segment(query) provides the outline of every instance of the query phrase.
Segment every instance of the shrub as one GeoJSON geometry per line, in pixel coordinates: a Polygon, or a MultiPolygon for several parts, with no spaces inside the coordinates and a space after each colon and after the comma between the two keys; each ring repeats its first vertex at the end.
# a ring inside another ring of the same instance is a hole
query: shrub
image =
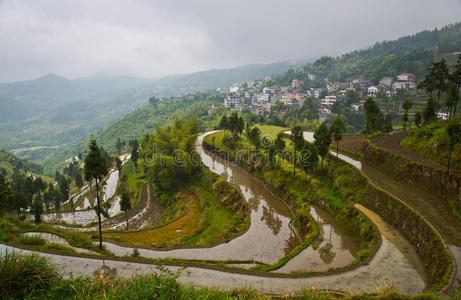
{"type": "Polygon", "coordinates": [[[55,265],[51,264],[49,260],[36,254],[32,254],[26,255],[13,252],[1,253],[0,264],[0,299],[13,298],[20,299],[33,292],[42,292],[47,290],[57,282],[60,278],[60,276],[55,265]]]}
{"type": "Polygon", "coordinates": [[[136,258],[140,256],[139,250],[136,248],[134,248],[132,253],[131,256],[131,257],[136,258]]]}

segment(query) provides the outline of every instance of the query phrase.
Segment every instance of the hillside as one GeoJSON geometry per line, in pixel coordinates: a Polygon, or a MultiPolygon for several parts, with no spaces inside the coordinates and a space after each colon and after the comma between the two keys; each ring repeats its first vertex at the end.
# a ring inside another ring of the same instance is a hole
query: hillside
{"type": "MultiPolygon", "coordinates": [[[[170,76],[156,81],[156,88],[162,90],[162,94],[188,92],[184,87],[193,87],[199,89],[210,87],[216,87],[266,75],[279,73],[287,69],[289,70],[274,77],[275,83],[289,85],[293,79],[304,80],[306,87],[323,86],[322,80],[308,80],[308,74],[313,74],[319,79],[327,78],[331,81],[348,79],[360,76],[377,81],[381,76],[394,75],[399,72],[408,71],[413,72],[419,77],[424,74],[430,61],[441,55],[449,58],[453,52],[461,49],[461,22],[435,31],[425,31],[393,41],[384,41],[369,48],[352,52],[336,58],[328,57],[323,57],[313,63],[308,63],[296,70],[289,68],[289,64],[281,63],[266,65],[249,65],[227,70],[212,70],[186,75],[180,75],[170,76]]],[[[153,106],[144,106],[98,131],[94,136],[109,152],[115,152],[115,144],[118,137],[125,141],[134,138],[138,138],[153,131],[156,125],[163,126],[167,125],[179,117],[188,117],[194,114],[204,117],[212,103],[222,103],[222,99],[215,98],[204,101],[206,97],[201,97],[192,101],[185,100],[165,102],[157,107],[153,106]]],[[[75,153],[85,151],[90,137],[86,137],[77,147],[63,149],[59,154],[46,162],[46,169],[54,168],[56,163],[66,159],[75,153]]],[[[347,118],[352,120],[357,128],[361,127],[357,122],[364,122],[363,118],[354,115],[347,118]]],[[[154,90],[143,89],[144,99],[156,94],[154,90]]],[[[76,132],[83,126],[68,130],[72,130],[62,135],[68,135],[76,132]]],[[[58,120],[67,120],[64,114],[60,112],[58,120]]],[[[88,122],[85,133],[91,130],[88,122]]],[[[121,106],[126,102],[120,100],[121,106]]],[[[82,118],[86,116],[82,111],[82,118]]],[[[102,127],[103,121],[98,124],[102,127]]],[[[127,108],[125,112],[131,111],[127,108]]],[[[90,114],[99,112],[94,111],[90,114]]]]}
{"type": "Polygon", "coordinates": [[[331,81],[344,81],[356,77],[361,76],[376,83],[384,76],[394,76],[399,72],[410,72],[415,74],[419,78],[425,75],[427,65],[433,60],[439,59],[442,57],[448,58],[449,62],[453,62],[456,57],[455,53],[461,51],[461,23],[456,23],[442,28],[431,31],[426,30],[415,34],[403,37],[393,41],[386,41],[380,42],[369,48],[355,51],[348,53],[336,58],[328,57],[323,57],[311,64],[306,64],[303,68],[304,72],[313,74],[319,77],[327,78],[331,81]]]}
{"type": "Polygon", "coordinates": [[[52,173],[61,166],[62,162],[72,156],[78,153],[84,153],[87,151],[89,142],[91,138],[95,138],[99,144],[110,153],[116,153],[116,143],[118,138],[125,143],[125,150],[128,151],[128,142],[133,139],[138,139],[148,134],[154,133],[156,126],[164,127],[170,125],[177,119],[189,118],[195,115],[203,120],[208,119],[208,110],[213,103],[217,104],[222,102],[222,98],[217,96],[212,93],[203,93],[199,96],[191,97],[185,97],[179,100],[168,99],[163,101],[156,105],[147,105],[127,114],[123,117],[109,124],[94,134],[83,139],[76,146],[60,151],[54,156],[43,163],[47,171],[52,173]]]}
{"type": "MultiPolygon", "coordinates": [[[[428,124],[420,128],[416,128],[409,131],[407,136],[401,141],[401,145],[405,148],[413,151],[424,157],[437,163],[445,167],[448,162],[449,151],[448,146],[448,140],[447,127],[449,123],[446,121],[440,120],[440,121],[428,124]]],[[[461,170],[461,144],[457,143],[453,150],[451,158],[451,168],[457,170],[461,170]]],[[[461,124],[461,118],[458,118],[454,121],[461,124]]]]}
{"type": "Polygon", "coordinates": [[[25,173],[30,172],[36,174],[43,174],[43,169],[40,165],[21,159],[17,157],[11,153],[6,151],[0,150],[0,173],[5,176],[9,176],[13,174],[15,169],[21,171],[25,173]]]}
{"type": "Polygon", "coordinates": [[[267,65],[257,64],[247,65],[228,69],[203,71],[190,74],[170,76],[156,80],[136,78],[127,76],[96,76],[71,80],[54,74],[49,74],[36,79],[17,82],[0,84],[0,138],[2,142],[2,148],[6,150],[19,149],[16,153],[22,157],[34,160],[42,160],[53,155],[56,149],[67,149],[76,144],[84,137],[102,128],[110,122],[146,104],[148,98],[154,95],[158,97],[168,97],[192,91],[201,91],[254,78],[263,78],[270,75],[285,72],[292,65],[288,63],[282,62],[267,65]]]}

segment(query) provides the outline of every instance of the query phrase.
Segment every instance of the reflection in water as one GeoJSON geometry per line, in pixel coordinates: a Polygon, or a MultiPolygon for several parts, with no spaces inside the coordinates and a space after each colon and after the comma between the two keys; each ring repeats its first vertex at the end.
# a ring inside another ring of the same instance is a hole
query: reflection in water
{"type": "Polygon", "coordinates": [[[297,246],[299,242],[298,238],[293,235],[292,234],[288,240],[286,240],[285,248],[284,248],[286,256],[292,249],[293,249],[297,246]]]}
{"type": "Polygon", "coordinates": [[[266,225],[271,229],[275,236],[276,235],[280,232],[280,230],[282,225],[282,221],[278,218],[274,211],[269,208],[265,206],[263,206],[263,214],[261,218],[261,221],[265,221],[266,225]]]}
{"type": "Polygon", "coordinates": [[[311,245],[281,267],[275,272],[289,273],[302,272],[307,270],[316,271],[325,271],[331,268],[338,268],[349,264],[354,258],[360,249],[359,245],[350,238],[336,223],[334,219],[318,206],[311,205],[311,214],[317,222],[319,227],[319,236],[315,239],[311,245]]]}

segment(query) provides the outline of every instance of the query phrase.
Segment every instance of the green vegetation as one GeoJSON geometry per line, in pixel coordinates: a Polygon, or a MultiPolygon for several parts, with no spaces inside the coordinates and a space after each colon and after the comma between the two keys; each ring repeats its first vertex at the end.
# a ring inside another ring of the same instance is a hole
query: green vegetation
{"type": "MultiPolygon", "coordinates": [[[[449,54],[461,50],[461,23],[446,26],[438,30],[428,31],[424,31],[392,41],[386,41],[377,43],[372,47],[365,49],[352,52],[336,58],[328,57],[323,57],[311,64],[307,64],[304,68],[305,72],[310,73],[322,78],[328,77],[330,81],[344,81],[354,77],[361,76],[376,83],[383,77],[388,76],[395,76],[397,72],[402,72],[404,71],[413,73],[418,77],[423,77],[426,73],[426,67],[430,62],[439,58],[441,54],[449,54]]],[[[454,61],[456,58],[452,54],[449,61],[454,61]]]]}
{"type": "MultiPolygon", "coordinates": [[[[279,134],[275,141],[285,139],[284,143],[278,142],[285,145],[276,155],[281,158],[277,161],[269,159],[272,145],[260,144],[266,146],[261,150],[249,143],[249,136],[242,135],[235,140],[232,134],[223,131],[205,137],[203,146],[207,149],[216,149],[228,152],[231,159],[238,153],[239,157],[239,164],[250,171],[269,185],[278,196],[285,200],[294,212],[293,219],[298,230],[302,235],[302,242],[286,256],[274,265],[264,265],[253,267],[254,270],[266,271],[273,270],[281,266],[311,243],[318,233],[317,227],[309,212],[309,203],[315,203],[323,207],[349,231],[362,248],[361,255],[353,264],[357,264],[369,256],[377,246],[379,239],[379,235],[376,229],[368,219],[353,207],[354,201],[350,187],[331,184],[329,179],[323,167],[317,168],[318,156],[315,163],[294,155],[295,142],[291,146],[287,137],[279,134]],[[231,149],[225,142],[232,138],[235,148],[231,149]],[[293,173],[293,160],[299,161],[298,167],[294,166],[298,172],[293,173]],[[307,162],[314,164],[308,168],[304,167],[307,162]],[[251,152],[252,147],[256,149],[257,153],[251,152]],[[340,189],[346,190],[345,195],[340,189]]],[[[302,141],[302,147],[313,147],[316,156],[317,147],[303,140],[302,131],[295,129],[290,137],[292,141],[302,141]]],[[[340,182],[352,181],[348,174],[344,173],[340,182]]],[[[265,126],[259,126],[261,132],[266,131],[265,126]]],[[[330,133],[325,123],[326,131],[328,137],[330,133]]],[[[325,168],[329,168],[328,162],[325,168]]]]}
{"type": "MultiPolygon", "coordinates": [[[[195,151],[195,143],[199,130],[197,117],[193,117],[189,119],[175,120],[174,125],[164,128],[157,127],[155,134],[145,136],[139,143],[139,154],[137,141],[130,142],[133,148],[131,160],[122,167],[122,181],[120,190],[133,195],[135,202],[139,202],[142,194],[147,186],[148,194],[152,186],[155,199],[165,210],[162,216],[162,222],[146,230],[121,233],[117,232],[105,233],[105,238],[122,244],[149,247],[172,247],[188,245],[208,246],[226,241],[245,231],[249,225],[248,213],[243,196],[231,186],[207,169],[200,166],[200,158],[195,151]],[[139,158],[132,159],[138,154],[139,158]]],[[[148,201],[155,201],[148,196],[148,201]]]]}
{"type": "MultiPolygon", "coordinates": [[[[125,278],[102,272],[93,277],[83,276],[66,279],[61,277],[56,266],[49,262],[49,260],[36,254],[24,255],[13,253],[8,253],[0,259],[0,296],[5,299],[116,299],[264,299],[271,299],[271,297],[250,289],[244,289],[226,290],[196,287],[179,283],[178,278],[184,270],[173,273],[162,267],[158,267],[159,271],[125,278]]],[[[320,300],[339,299],[350,300],[354,299],[375,300],[393,299],[412,300],[420,299],[435,300],[442,300],[447,298],[428,293],[412,295],[402,295],[391,285],[386,284],[377,288],[377,294],[360,294],[352,295],[330,292],[326,292],[307,288],[296,294],[283,295],[283,299],[307,299],[320,300]]],[[[459,293],[451,295],[454,300],[461,295],[459,293]]]]}
{"type": "Polygon", "coordinates": [[[12,176],[12,174],[20,170],[25,173],[30,173],[39,175],[43,175],[43,168],[39,165],[35,163],[17,157],[11,153],[6,151],[0,150],[0,174],[7,176],[12,176]]]}
{"type": "Polygon", "coordinates": [[[200,173],[195,176],[192,180],[178,188],[175,193],[162,193],[165,203],[168,203],[164,215],[164,223],[148,230],[124,232],[112,232],[104,233],[105,239],[127,245],[161,248],[183,246],[209,246],[227,241],[245,232],[249,225],[249,216],[242,195],[233,187],[207,169],[203,169],[200,173]]]}
{"type": "Polygon", "coordinates": [[[31,296],[37,293],[46,293],[49,289],[57,284],[61,278],[55,266],[47,261],[47,259],[36,254],[25,255],[21,255],[14,253],[2,253],[0,260],[0,297],[4,299],[15,299],[23,298],[30,295],[31,296]]]}
{"type": "Polygon", "coordinates": [[[8,216],[2,216],[0,219],[0,242],[32,248],[39,250],[57,250],[66,253],[75,253],[74,249],[67,246],[46,242],[43,238],[36,236],[31,236],[23,235],[24,232],[45,232],[57,235],[62,237],[72,246],[78,248],[82,248],[90,250],[96,253],[107,255],[111,255],[111,253],[104,249],[101,250],[97,245],[92,242],[91,238],[91,234],[81,232],[64,230],[44,223],[36,224],[30,221],[20,220],[14,217],[8,216]]]}
{"type": "MultiPolygon", "coordinates": [[[[436,122],[431,123],[420,128],[413,128],[401,142],[401,146],[413,151],[428,159],[432,160],[440,164],[445,166],[447,165],[450,151],[449,142],[449,136],[447,130],[450,122],[440,120],[436,122]]],[[[455,143],[453,148],[451,158],[451,168],[457,170],[461,170],[461,143],[455,143]]],[[[451,122],[461,124],[461,118],[457,118],[451,122]]]]}
{"type": "Polygon", "coordinates": [[[84,172],[86,180],[90,182],[95,179],[95,186],[97,205],[97,210],[99,233],[99,248],[103,250],[102,241],[101,213],[100,191],[99,186],[104,176],[106,176],[108,172],[107,166],[107,162],[105,158],[102,154],[95,140],[91,140],[89,147],[89,152],[85,158],[84,162],[85,164],[84,172]]]}

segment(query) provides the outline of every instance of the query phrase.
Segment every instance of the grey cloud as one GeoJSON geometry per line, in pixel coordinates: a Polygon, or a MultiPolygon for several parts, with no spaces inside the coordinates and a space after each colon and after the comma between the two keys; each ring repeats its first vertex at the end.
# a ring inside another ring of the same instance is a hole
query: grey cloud
{"type": "Polygon", "coordinates": [[[9,81],[34,77],[51,72],[70,77],[77,77],[100,73],[124,74],[145,77],[156,77],[168,74],[190,72],[216,67],[220,68],[255,62],[269,62],[282,60],[307,58],[323,55],[339,55],[348,51],[368,46],[380,40],[387,40],[458,21],[461,14],[461,0],[432,1],[428,0],[397,0],[379,1],[363,0],[297,1],[229,0],[215,1],[209,0],[187,1],[134,1],[112,0],[97,1],[43,0],[26,1],[18,0],[0,0],[0,81],[9,81]]]}

